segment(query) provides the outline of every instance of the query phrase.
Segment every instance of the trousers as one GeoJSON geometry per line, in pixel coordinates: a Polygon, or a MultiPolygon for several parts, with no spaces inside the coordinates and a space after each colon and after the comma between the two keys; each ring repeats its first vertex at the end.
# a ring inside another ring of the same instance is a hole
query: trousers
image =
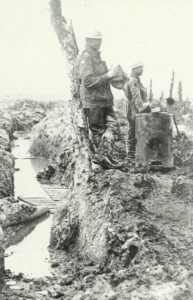
{"type": "Polygon", "coordinates": [[[135,120],[129,119],[128,118],[129,123],[128,138],[128,155],[131,157],[135,157],[136,140],[135,135],[135,120]]]}
{"type": "Polygon", "coordinates": [[[113,129],[115,129],[117,120],[114,110],[112,106],[108,107],[104,107],[90,108],[84,108],[84,112],[85,112],[87,119],[88,117],[88,122],[90,130],[94,131],[97,130],[104,130],[108,127],[109,128],[110,127],[113,129]]]}
{"type": "Polygon", "coordinates": [[[84,108],[84,111],[88,121],[88,125],[93,135],[93,140],[97,147],[99,143],[100,143],[100,141],[101,137],[106,130],[111,131],[113,135],[116,132],[117,128],[117,119],[114,110],[112,106],[109,107],[105,107],[89,108],[84,108]]]}

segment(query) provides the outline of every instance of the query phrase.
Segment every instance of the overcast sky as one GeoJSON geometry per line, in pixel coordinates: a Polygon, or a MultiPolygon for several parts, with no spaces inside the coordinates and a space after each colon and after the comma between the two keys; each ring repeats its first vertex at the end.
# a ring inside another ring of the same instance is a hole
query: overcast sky
{"type": "MultiPolygon", "coordinates": [[[[104,35],[102,47],[102,55],[109,66],[119,64],[129,73],[131,64],[138,60],[143,61],[145,67],[143,79],[144,84],[149,88],[149,79],[153,78],[153,89],[155,97],[159,97],[163,89],[166,95],[168,94],[172,69],[176,72],[175,93],[180,79],[183,83],[184,96],[193,97],[193,23],[192,0],[170,0],[166,1],[160,0],[62,0],[63,14],[67,20],[72,19],[80,49],[83,49],[85,32],[92,27],[100,28],[104,35]]],[[[49,0],[0,0],[0,30],[1,52],[0,59],[0,94],[43,95],[59,94],[69,98],[69,84],[64,57],[62,55],[61,50],[50,22],[49,0]]]]}

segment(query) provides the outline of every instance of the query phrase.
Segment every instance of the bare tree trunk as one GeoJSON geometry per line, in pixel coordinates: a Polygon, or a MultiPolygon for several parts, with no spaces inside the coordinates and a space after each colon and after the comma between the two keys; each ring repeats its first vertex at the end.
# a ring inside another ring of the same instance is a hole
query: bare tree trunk
{"type": "Polygon", "coordinates": [[[182,86],[182,81],[180,81],[178,87],[178,95],[179,101],[181,101],[182,103],[183,99],[182,86]]]}
{"type": "Polygon", "coordinates": [[[160,100],[159,98],[160,102],[164,99],[164,94],[163,89],[160,96],[160,100]]]}
{"type": "Polygon", "coordinates": [[[149,101],[152,102],[153,98],[152,84],[152,79],[150,80],[150,84],[149,97],[149,101]]]}
{"type": "Polygon", "coordinates": [[[174,86],[175,74],[173,70],[172,75],[170,87],[170,94],[169,95],[171,99],[173,96],[173,88],[174,86]]]}
{"type": "Polygon", "coordinates": [[[76,67],[75,63],[78,53],[78,48],[75,37],[72,25],[68,25],[65,19],[62,15],[61,0],[50,0],[51,16],[51,20],[60,44],[62,51],[66,57],[69,76],[71,80],[71,90],[72,98],[70,102],[71,106],[71,117],[75,134],[77,141],[75,148],[75,162],[78,166],[74,168],[79,174],[82,172],[88,176],[91,167],[90,164],[90,154],[89,145],[88,128],[86,120],[82,112],[79,92],[79,88],[80,84],[76,67]]]}

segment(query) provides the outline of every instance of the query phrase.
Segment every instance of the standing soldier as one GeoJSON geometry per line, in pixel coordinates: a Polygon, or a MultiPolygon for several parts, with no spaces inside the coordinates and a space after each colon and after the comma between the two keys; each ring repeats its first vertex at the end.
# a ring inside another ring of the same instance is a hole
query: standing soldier
{"type": "Polygon", "coordinates": [[[126,82],[124,86],[124,90],[127,98],[128,100],[128,106],[127,117],[129,122],[128,143],[128,154],[129,158],[134,159],[135,157],[135,147],[136,143],[135,136],[135,116],[137,113],[146,112],[150,112],[150,102],[147,102],[147,92],[141,82],[140,77],[143,73],[143,64],[140,62],[137,63],[132,65],[132,71],[130,77],[126,82]]]}
{"type": "MultiPolygon", "coordinates": [[[[87,118],[89,127],[92,133],[92,138],[95,148],[99,148],[102,136],[107,129],[112,132],[111,136],[113,136],[117,128],[117,121],[113,107],[113,97],[110,86],[110,82],[115,79],[119,79],[122,77],[123,73],[120,66],[113,68],[108,71],[105,61],[101,60],[100,52],[99,51],[102,41],[102,34],[97,30],[92,32],[86,36],[86,47],[78,59],[77,63],[78,71],[81,83],[80,88],[80,96],[83,108],[87,118]]],[[[106,162],[110,163],[111,158],[106,156],[105,159],[106,162]]]]}

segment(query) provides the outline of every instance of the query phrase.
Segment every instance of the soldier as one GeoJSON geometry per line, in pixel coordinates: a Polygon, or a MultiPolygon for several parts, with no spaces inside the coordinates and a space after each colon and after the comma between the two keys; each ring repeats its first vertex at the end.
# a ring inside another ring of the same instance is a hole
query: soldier
{"type": "Polygon", "coordinates": [[[129,158],[134,159],[135,157],[135,146],[136,142],[135,137],[135,116],[137,113],[146,112],[150,112],[150,108],[151,108],[150,102],[147,102],[147,92],[141,82],[140,77],[143,73],[143,63],[139,62],[132,65],[132,71],[130,77],[125,83],[123,88],[125,92],[126,96],[129,101],[128,102],[128,106],[127,117],[129,122],[128,143],[128,154],[129,158]]]}
{"type": "MultiPolygon", "coordinates": [[[[83,108],[87,118],[88,122],[88,126],[92,133],[92,139],[94,143],[95,149],[99,148],[102,136],[106,130],[111,131],[113,135],[117,128],[117,122],[115,114],[113,107],[113,97],[110,86],[110,82],[116,79],[120,79],[123,74],[121,67],[119,66],[113,68],[108,71],[106,64],[101,58],[99,50],[102,42],[102,34],[97,29],[86,36],[86,47],[78,59],[77,64],[79,76],[81,81],[80,90],[80,96],[83,108]]],[[[106,160],[110,160],[109,156],[106,160]]]]}

